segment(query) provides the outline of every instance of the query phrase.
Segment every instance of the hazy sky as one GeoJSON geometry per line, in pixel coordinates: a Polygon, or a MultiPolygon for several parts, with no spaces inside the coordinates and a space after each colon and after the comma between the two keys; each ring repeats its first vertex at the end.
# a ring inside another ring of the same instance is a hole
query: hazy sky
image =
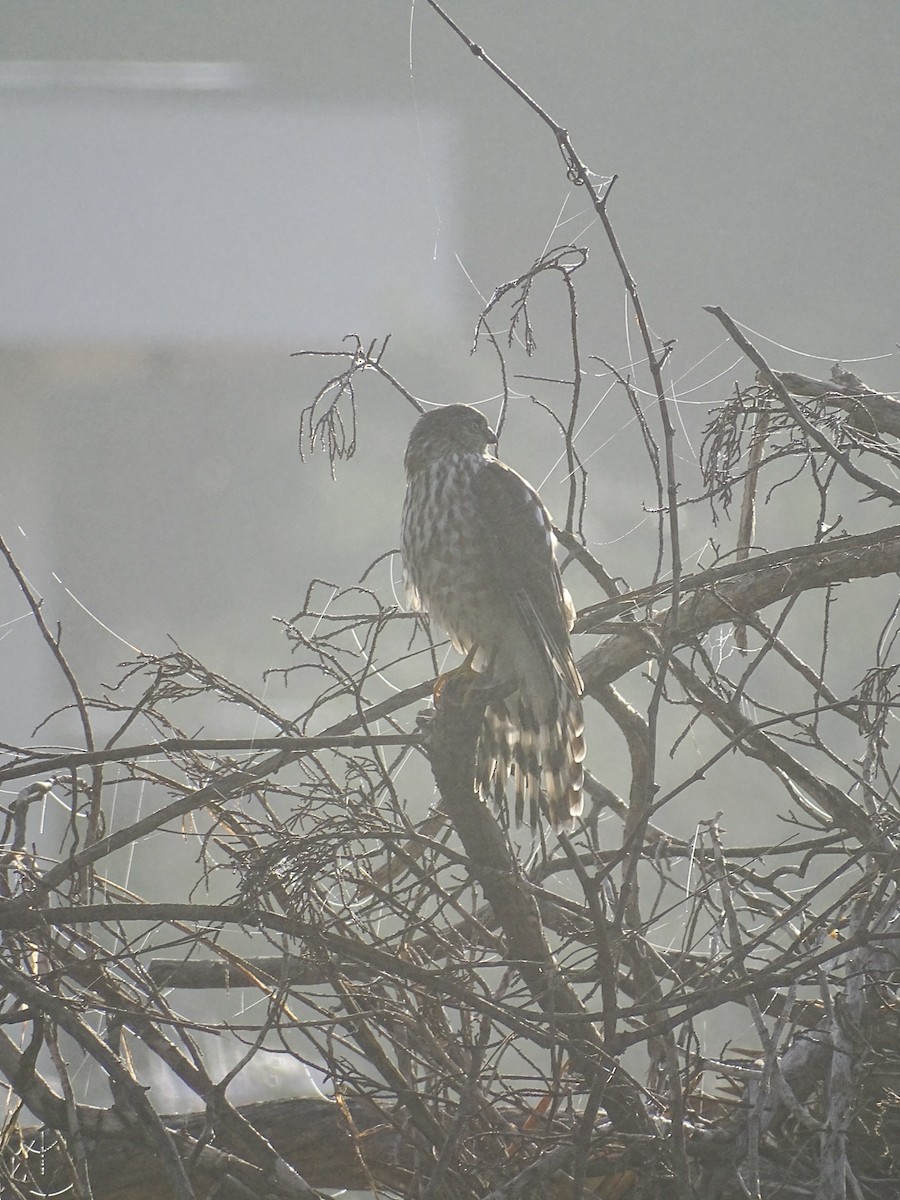
{"type": "MultiPolygon", "coordinates": [[[[577,1],[553,6],[466,0],[447,9],[570,132],[585,161],[601,175],[619,174],[613,213],[629,260],[664,336],[685,337],[703,303],[722,302],[763,332],[811,353],[844,357],[884,353],[896,342],[897,207],[900,127],[900,7],[885,3],[760,0],[750,5],[722,0],[649,0],[641,5],[577,1]]],[[[311,2],[145,4],[138,0],[0,3],[0,43],[7,60],[214,62],[241,64],[243,75],[221,90],[239,121],[250,122],[262,101],[301,102],[307,108],[295,131],[272,132],[286,162],[307,171],[306,192],[317,210],[332,204],[334,227],[316,226],[317,240],[341,254],[341,235],[376,242],[385,226],[382,198],[392,184],[398,205],[413,193],[418,211],[407,217],[409,261],[424,247],[435,252],[435,273],[447,266],[456,274],[463,303],[474,302],[456,254],[479,287],[490,290],[550,236],[567,188],[552,136],[463,46],[422,0],[311,2]],[[429,122],[433,109],[460,131],[451,197],[446,192],[447,140],[429,122]],[[416,135],[401,131],[416,164],[397,163],[392,122],[424,119],[416,135]],[[417,195],[421,174],[435,182],[430,200],[417,195]],[[445,225],[460,210],[464,228],[445,225]]],[[[69,101],[109,106],[119,117],[136,96],[133,87],[8,88],[8,103],[69,101]]],[[[273,213],[263,261],[280,245],[289,258],[301,238],[284,213],[273,213]]],[[[39,258],[43,206],[20,236],[39,258]]],[[[169,104],[187,101],[189,93],[144,87],[137,92],[169,104]]],[[[223,161],[222,185],[232,188],[240,163],[223,161]]],[[[394,271],[402,278],[409,264],[398,252],[394,271]]],[[[248,232],[254,228],[251,194],[246,197],[248,232]]],[[[138,146],[121,163],[126,178],[138,146]]],[[[584,207],[576,193],[565,215],[584,207]]],[[[259,161],[245,162],[252,179],[259,161]]]]}
{"type": "MultiPolygon", "coordinates": [[[[339,347],[343,335],[392,336],[392,362],[407,384],[427,400],[486,399],[499,391],[497,367],[490,354],[468,355],[481,303],[550,245],[573,239],[591,252],[581,288],[584,349],[629,370],[635,349],[621,281],[582,193],[569,185],[553,134],[463,46],[422,0],[216,2],[0,2],[0,154],[0,246],[7,269],[0,319],[4,422],[0,515],[34,579],[85,653],[117,660],[122,647],[76,605],[63,586],[127,642],[158,647],[169,632],[208,653],[255,659],[272,613],[291,615],[313,574],[355,578],[375,554],[396,544],[408,409],[393,397],[363,403],[360,455],[331,483],[323,460],[302,467],[295,452],[299,414],[330,370],[288,357],[292,349],[339,347]]],[[[677,340],[671,376],[686,434],[678,453],[691,465],[707,409],[752,375],[702,305],[722,304],[751,330],[775,366],[826,375],[832,361],[874,358],[855,367],[873,385],[897,388],[900,126],[900,7],[889,3],[707,0],[547,5],[463,0],[447,10],[570,133],[582,158],[598,176],[618,175],[609,210],[656,336],[677,340]]],[[[643,552],[628,536],[648,495],[630,492],[637,442],[622,442],[623,409],[606,402],[599,367],[584,389],[589,420],[578,445],[608,482],[588,520],[592,544],[624,575],[643,552]]],[[[558,506],[565,487],[545,444],[511,426],[508,452],[558,506]]],[[[514,368],[550,375],[565,344],[559,309],[548,293],[537,306],[539,359],[514,368]]]]}

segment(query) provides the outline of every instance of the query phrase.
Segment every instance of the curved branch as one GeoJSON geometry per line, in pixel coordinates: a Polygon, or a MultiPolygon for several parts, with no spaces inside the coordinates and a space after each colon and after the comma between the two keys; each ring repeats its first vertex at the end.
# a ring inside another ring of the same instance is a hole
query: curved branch
{"type": "Polygon", "coordinates": [[[849,454],[835,446],[828,437],[809,420],[789,392],[777,373],[772,370],[764,358],[741,332],[733,320],[720,306],[706,306],[706,311],[717,318],[738,346],[760,373],[760,377],[765,384],[772,388],[779,400],[809,440],[840,466],[846,474],[869,489],[870,493],[888,500],[893,504],[900,504],[900,492],[858,468],[852,462],[849,454]]]}
{"type": "Polygon", "coordinates": [[[762,761],[789,778],[823,809],[835,824],[865,845],[873,843],[876,832],[874,823],[863,808],[858,805],[841,789],[817,776],[759,729],[733,704],[718,695],[683,664],[673,659],[672,671],[686,692],[694,696],[714,722],[735,738],[745,753],[762,761]]]}
{"type": "Polygon", "coordinates": [[[536,1004],[569,1042],[578,1069],[590,1079],[605,1078],[603,1103],[614,1125],[623,1132],[640,1133],[648,1131],[648,1121],[635,1088],[613,1058],[614,1047],[605,1047],[596,1029],[587,1021],[585,1005],[561,974],[544,935],[539,908],[531,890],[524,886],[520,871],[502,831],[474,788],[476,748],[486,706],[497,690],[484,685],[474,672],[458,670],[446,679],[438,697],[428,747],[432,769],[447,812],[470,858],[472,872],[494,912],[505,938],[509,954],[536,1004]]]}
{"type": "Polygon", "coordinates": [[[342,749],[419,745],[421,740],[416,734],[358,735],[344,735],[326,734],[317,736],[280,736],[252,738],[200,738],[172,737],[133,746],[117,747],[36,758],[0,769],[0,784],[12,780],[76,769],[83,766],[112,762],[118,763],[181,753],[195,753],[210,751],[217,753],[238,752],[260,753],[271,750],[289,753],[297,759],[321,749],[342,749]]]}
{"type": "MultiPolygon", "coordinates": [[[[610,682],[652,658],[665,637],[676,634],[676,641],[684,642],[716,626],[802,592],[860,579],[900,572],[900,526],[894,526],[868,534],[838,539],[822,545],[798,547],[683,580],[675,630],[671,608],[643,622],[616,623],[615,635],[580,659],[578,665],[589,694],[596,695],[601,684],[610,682]]],[[[602,626],[603,605],[580,618],[576,631],[589,632],[602,626]]]]}
{"type": "Polygon", "coordinates": [[[871,389],[855,376],[836,367],[832,371],[832,380],[828,382],[793,372],[775,372],[776,377],[785,387],[790,394],[821,400],[827,406],[837,408],[850,414],[858,428],[900,438],[900,401],[894,396],[871,389]]]}

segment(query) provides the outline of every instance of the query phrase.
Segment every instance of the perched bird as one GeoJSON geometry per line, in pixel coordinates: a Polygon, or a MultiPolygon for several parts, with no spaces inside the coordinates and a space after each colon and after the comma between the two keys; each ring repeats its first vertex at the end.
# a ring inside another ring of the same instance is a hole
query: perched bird
{"type": "Polygon", "coordinates": [[[531,825],[537,825],[542,789],[553,828],[570,829],[581,812],[584,747],[583,688],[568,638],[576,613],[557,566],[551,519],[534,487],[489,451],[498,441],[485,416],[473,407],[455,403],[423,414],[412,430],[405,455],[407,486],[402,525],[402,549],[410,607],[430,614],[474,667],[500,684],[516,685],[514,691],[488,708],[479,745],[477,783],[482,795],[502,801],[508,777],[514,777],[516,820],[521,823],[527,798],[531,825]]]}

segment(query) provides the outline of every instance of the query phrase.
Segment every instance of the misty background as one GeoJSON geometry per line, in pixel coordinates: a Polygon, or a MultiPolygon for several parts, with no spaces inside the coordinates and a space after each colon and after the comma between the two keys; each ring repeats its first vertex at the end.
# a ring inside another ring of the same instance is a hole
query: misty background
{"type": "MultiPolygon", "coordinates": [[[[293,615],[314,577],[349,585],[398,540],[403,450],[414,412],[378,380],[359,392],[359,452],[332,476],[325,455],[298,456],[299,415],[334,369],[334,361],[291,357],[292,351],[341,349],[345,335],[391,339],[386,365],[426,402],[488,402],[501,391],[496,359],[485,345],[470,355],[476,316],[497,286],[520,275],[546,247],[574,240],[592,253],[579,279],[583,348],[628,373],[638,352],[621,281],[583,196],[569,184],[554,138],[421,1],[265,2],[0,2],[0,406],[0,526],[87,691],[115,679],[119,662],[178,644],[292,715],[302,699],[262,674],[291,660],[276,618],[293,615]]],[[[555,6],[448,0],[448,12],[569,134],[597,177],[617,176],[609,211],[656,336],[678,341],[668,369],[680,423],[677,449],[689,477],[709,408],[753,376],[703,305],[720,304],[748,328],[773,367],[824,377],[839,359],[875,388],[897,391],[900,134],[900,8],[876,2],[649,0],[639,6],[583,0],[555,6]]],[[[589,365],[578,449],[589,462],[593,492],[585,523],[590,548],[612,574],[642,582],[652,568],[656,531],[644,508],[656,500],[634,421],[605,369],[589,365]]],[[[38,722],[67,696],[11,578],[0,577],[0,740],[29,745],[38,722]]],[[[525,418],[512,420],[501,450],[561,514],[567,487],[557,445],[525,418]]],[[[547,380],[566,368],[566,313],[553,295],[536,297],[537,357],[516,357],[515,370],[547,380]]],[[[805,537],[810,513],[761,514],[761,540],[768,550],[805,537]]],[[[700,563],[709,538],[707,515],[685,510],[686,565],[700,563]]],[[[402,593],[398,558],[384,560],[369,581],[386,602],[402,593]]],[[[64,744],[76,734],[63,716],[36,735],[39,743],[64,744]]],[[[517,393],[554,403],[553,385],[520,378],[517,393]]],[[[207,736],[235,733],[221,707],[208,713],[207,736]]]]}

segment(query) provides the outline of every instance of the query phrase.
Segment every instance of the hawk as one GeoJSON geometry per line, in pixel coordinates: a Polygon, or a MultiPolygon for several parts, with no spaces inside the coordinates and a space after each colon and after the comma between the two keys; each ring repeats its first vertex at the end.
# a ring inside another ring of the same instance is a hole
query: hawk
{"type": "Polygon", "coordinates": [[[531,826],[537,825],[542,790],[551,823],[556,830],[571,829],[581,812],[584,747],[583,686],[568,639],[575,613],[556,561],[551,519],[535,488],[490,452],[498,441],[485,416],[471,405],[453,404],[425,413],[412,428],[405,456],[407,483],[402,525],[402,552],[410,607],[427,612],[449,635],[455,648],[468,656],[473,667],[516,689],[487,709],[478,751],[477,784],[482,795],[501,802],[508,777],[514,777],[516,820],[521,823],[527,798],[531,826]]]}

